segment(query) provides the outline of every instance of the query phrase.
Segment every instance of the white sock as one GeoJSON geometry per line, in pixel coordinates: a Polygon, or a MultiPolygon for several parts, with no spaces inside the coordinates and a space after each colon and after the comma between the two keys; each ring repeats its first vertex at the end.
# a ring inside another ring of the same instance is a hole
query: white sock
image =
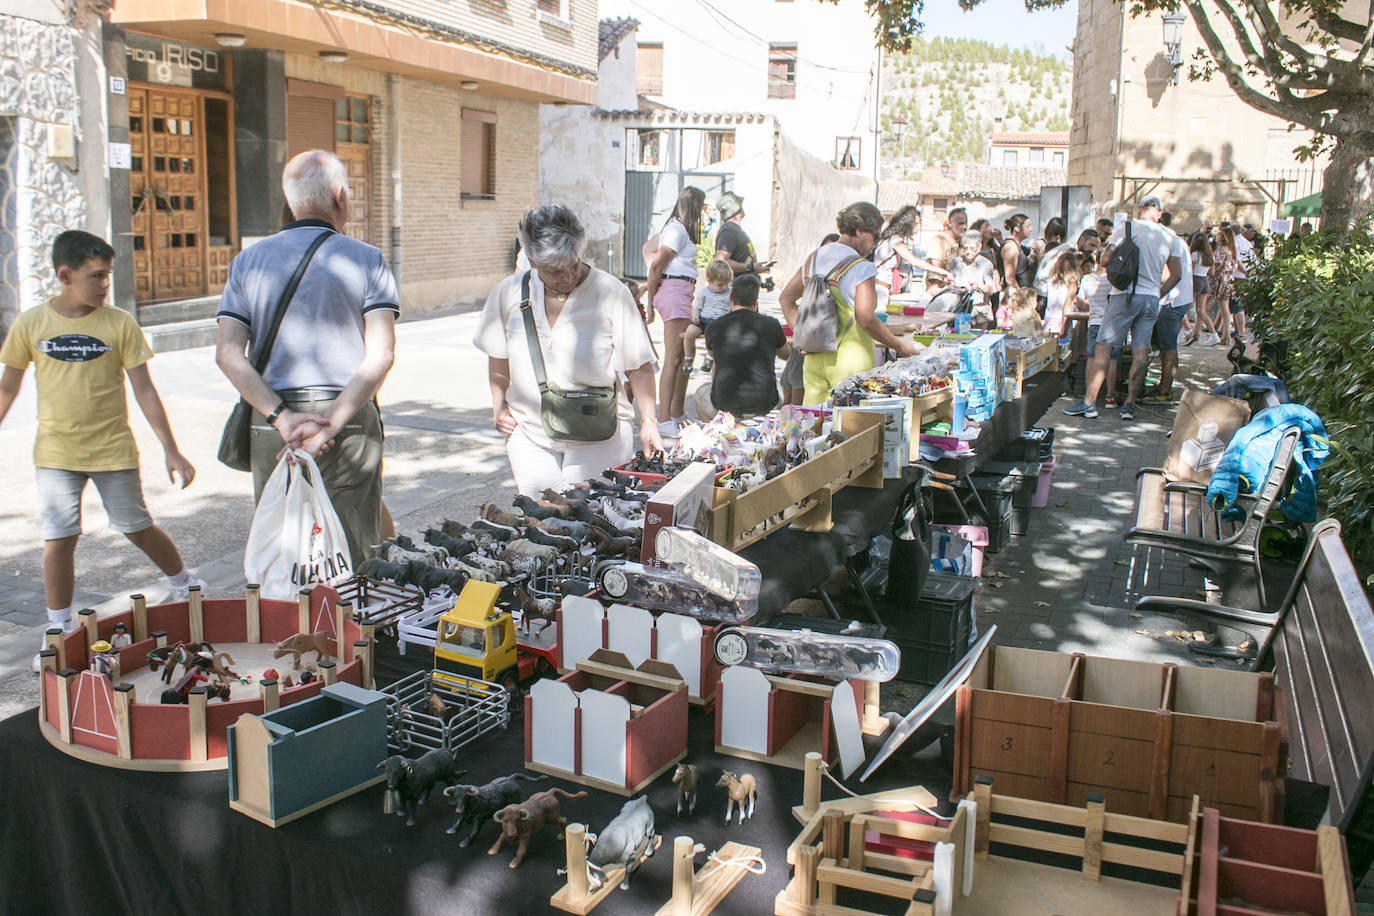
{"type": "Polygon", "coordinates": [[[47,614],[50,627],[60,627],[64,632],[72,630],[74,624],[72,607],[69,606],[63,609],[58,609],[46,608],[47,614]]]}
{"type": "Polygon", "coordinates": [[[187,568],[183,566],[182,570],[174,576],[167,576],[168,580],[171,585],[178,588],[184,588],[190,585],[194,581],[194,577],[191,572],[187,568]]]}

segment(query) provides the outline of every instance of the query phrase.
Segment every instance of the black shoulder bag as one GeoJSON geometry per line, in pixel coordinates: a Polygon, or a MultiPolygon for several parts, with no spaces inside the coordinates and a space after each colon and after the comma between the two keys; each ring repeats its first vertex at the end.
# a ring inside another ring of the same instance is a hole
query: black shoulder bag
{"type": "MultiPolygon", "coordinates": [[[[253,407],[241,398],[232,410],[223,430],[218,451],[219,461],[234,470],[251,471],[251,419],[253,407]]],[[[266,333],[260,341],[251,360],[254,370],[260,375],[265,369],[282,320],[309,263],[327,237],[335,234],[333,230],[324,230],[312,241],[279,298],[266,333]]]]}
{"type": "Polygon", "coordinates": [[[615,386],[567,390],[560,388],[547,380],[542,350],[532,314],[530,295],[530,272],[526,271],[521,282],[521,309],[531,361],[540,393],[540,414],[545,433],[553,440],[584,442],[596,442],[608,440],[615,434],[618,418],[618,398],[615,386]]]}

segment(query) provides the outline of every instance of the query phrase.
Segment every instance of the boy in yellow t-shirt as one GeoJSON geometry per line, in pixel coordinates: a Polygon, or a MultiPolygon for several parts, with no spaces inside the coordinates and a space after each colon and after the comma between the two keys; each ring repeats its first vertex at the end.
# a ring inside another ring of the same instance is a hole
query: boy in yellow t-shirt
{"type": "Polygon", "coordinates": [[[108,291],[114,250],[103,238],[73,229],[60,234],[53,244],[52,261],[62,288],[56,299],[20,314],[0,348],[0,422],[12,406],[29,363],[33,362],[38,390],[38,427],[34,447],[43,553],[43,578],[50,626],[73,629],[74,550],[81,531],[81,496],[88,479],[95,482],[110,524],[146,553],[179,591],[202,583],[185,568],[176,546],[150,517],[142,495],[138,453],[128,421],[123,377],[127,374],[139,406],[163,446],[169,479],[185,488],[195,477],[195,470],[177,447],[162,403],[145,364],[153,355],[136,322],[125,310],[103,307],[108,291]]]}

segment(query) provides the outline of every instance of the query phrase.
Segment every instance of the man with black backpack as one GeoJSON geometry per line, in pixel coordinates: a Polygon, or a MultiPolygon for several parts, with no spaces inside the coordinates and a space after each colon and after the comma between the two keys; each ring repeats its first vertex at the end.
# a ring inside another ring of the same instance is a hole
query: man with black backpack
{"type": "Polygon", "coordinates": [[[1137,219],[1114,231],[1107,246],[1112,250],[1106,273],[1112,287],[1100,328],[1095,353],[1091,353],[1084,401],[1064,409],[1065,415],[1097,418],[1096,399],[1104,380],[1113,348],[1124,345],[1129,334],[1132,358],[1128,397],[1121,409],[1121,420],[1133,420],[1135,404],[1140,395],[1148,360],[1151,338],[1161,299],[1178,283],[1185,268],[1173,248],[1173,233],[1158,223],[1163,209],[1159,196],[1147,195],[1138,202],[1137,219]]]}

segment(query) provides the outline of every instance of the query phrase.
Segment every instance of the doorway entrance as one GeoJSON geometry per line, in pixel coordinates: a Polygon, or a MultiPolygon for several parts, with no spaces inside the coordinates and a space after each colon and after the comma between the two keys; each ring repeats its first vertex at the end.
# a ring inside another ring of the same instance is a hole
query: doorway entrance
{"type": "Polygon", "coordinates": [[[232,251],[233,221],[231,106],[227,99],[196,92],[170,90],[161,86],[130,86],[128,90],[132,245],[135,299],[140,303],[205,295],[222,289],[232,251]]]}

